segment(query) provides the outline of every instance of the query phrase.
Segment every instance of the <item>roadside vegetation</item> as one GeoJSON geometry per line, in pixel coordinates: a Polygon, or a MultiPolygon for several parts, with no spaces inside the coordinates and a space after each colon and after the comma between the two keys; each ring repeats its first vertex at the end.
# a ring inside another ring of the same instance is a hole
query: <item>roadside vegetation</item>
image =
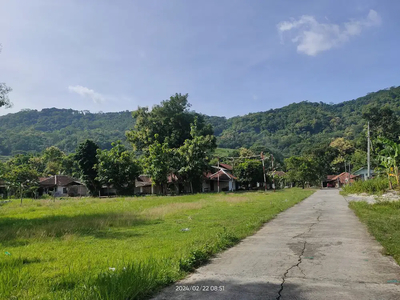
{"type": "Polygon", "coordinates": [[[3,204],[0,208],[0,299],[143,299],[160,288],[183,277],[208,260],[212,255],[235,244],[261,227],[263,223],[312,194],[312,190],[294,189],[281,190],[275,193],[255,192],[187,195],[172,197],[96,198],[57,200],[26,200],[23,207],[16,200],[3,204]]]}
{"type": "MultiPolygon", "coordinates": [[[[389,187],[388,178],[382,177],[378,177],[376,178],[375,178],[364,181],[359,180],[349,185],[344,186],[342,191],[341,192],[342,195],[355,194],[359,194],[363,193],[379,195],[389,190],[389,187]]],[[[394,180],[392,178],[392,184],[394,184],[394,180]]]]}
{"type": "Polygon", "coordinates": [[[366,224],[371,234],[381,243],[385,250],[385,255],[391,255],[400,265],[400,202],[389,202],[381,202],[374,204],[369,204],[365,202],[351,202],[349,206],[353,209],[362,222],[366,224]]]}

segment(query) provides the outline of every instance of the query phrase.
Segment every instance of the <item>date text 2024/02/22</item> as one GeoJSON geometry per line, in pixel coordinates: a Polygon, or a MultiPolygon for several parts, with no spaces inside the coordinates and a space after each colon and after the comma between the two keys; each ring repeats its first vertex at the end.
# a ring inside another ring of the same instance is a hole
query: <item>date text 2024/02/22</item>
{"type": "Polygon", "coordinates": [[[175,291],[178,292],[192,291],[197,292],[219,292],[224,291],[225,287],[223,286],[207,286],[189,285],[177,285],[175,291]]]}

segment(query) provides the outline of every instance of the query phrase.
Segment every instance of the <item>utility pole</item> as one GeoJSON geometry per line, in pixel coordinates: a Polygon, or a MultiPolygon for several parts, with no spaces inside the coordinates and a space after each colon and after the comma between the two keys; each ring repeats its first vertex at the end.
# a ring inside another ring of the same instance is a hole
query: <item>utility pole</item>
{"type": "Polygon", "coordinates": [[[261,153],[261,155],[263,170],[264,186],[264,191],[268,190],[267,189],[266,184],[266,176],[265,171],[264,156],[262,151],[261,153]]]}
{"type": "Polygon", "coordinates": [[[367,142],[367,170],[368,174],[367,175],[367,179],[371,178],[370,177],[370,130],[369,123],[368,121],[368,125],[367,142]]]}
{"type": "Polygon", "coordinates": [[[351,163],[349,160],[349,169],[348,182],[349,186],[351,182],[351,180],[350,182],[351,178],[351,163]]]}
{"type": "Polygon", "coordinates": [[[217,170],[218,174],[218,194],[220,191],[220,185],[219,178],[220,180],[219,175],[220,170],[219,161],[219,156],[218,159],[218,172],[217,170]]]}
{"type": "Polygon", "coordinates": [[[274,173],[274,158],[272,153],[271,156],[271,162],[272,170],[273,174],[272,172],[273,184],[273,189],[275,193],[275,188],[274,173]]]}

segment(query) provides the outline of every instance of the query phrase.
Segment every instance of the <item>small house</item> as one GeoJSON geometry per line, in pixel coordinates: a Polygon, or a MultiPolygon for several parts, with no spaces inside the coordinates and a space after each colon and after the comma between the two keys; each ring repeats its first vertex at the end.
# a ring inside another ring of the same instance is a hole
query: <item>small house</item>
{"type": "MultiPolygon", "coordinates": [[[[162,188],[158,185],[154,185],[150,176],[144,175],[140,175],[135,181],[135,194],[162,194],[162,188]]],[[[175,174],[171,174],[167,176],[167,185],[171,191],[175,190],[175,192],[180,194],[185,193],[190,193],[191,191],[190,184],[178,182],[178,178],[175,174]]]]}
{"type": "Polygon", "coordinates": [[[88,193],[87,187],[82,183],[78,180],[72,177],[64,175],[55,175],[53,176],[39,179],[39,196],[45,194],[50,194],[56,197],[65,196],[86,196],[88,193]]]}
{"type": "Polygon", "coordinates": [[[237,179],[232,173],[233,168],[231,165],[219,163],[219,169],[214,173],[209,172],[205,174],[204,179],[202,186],[202,191],[205,192],[232,191],[235,191],[237,188],[237,179]]]}
{"type": "Polygon", "coordinates": [[[328,175],[326,182],[327,187],[336,187],[338,188],[348,184],[351,183],[355,182],[355,180],[359,179],[359,176],[357,175],[353,175],[347,172],[342,172],[341,174],[337,175],[328,175]]]}
{"type": "Polygon", "coordinates": [[[0,180],[0,199],[2,198],[6,198],[7,196],[7,188],[5,182],[2,180],[0,180]]]}
{"type": "MultiPolygon", "coordinates": [[[[365,181],[366,180],[368,179],[368,168],[364,167],[362,167],[353,173],[353,175],[359,176],[361,180],[365,181]]],[[[375,173],[371,168],[370,171],[369,177],[371,178],[375,176],[375,173]]]]}

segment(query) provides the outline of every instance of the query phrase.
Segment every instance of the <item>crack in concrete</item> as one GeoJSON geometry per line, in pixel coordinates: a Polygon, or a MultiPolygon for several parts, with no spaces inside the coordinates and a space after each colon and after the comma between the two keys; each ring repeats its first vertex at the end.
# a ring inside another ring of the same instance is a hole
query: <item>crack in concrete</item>
{"type": "Polygon", "coordinates": [[[281,296],[282,296],[281,294],[283,290],[286,278],[287,275],[292,268],[297,267],[301,264],[302,260],[301,256],[302,257],[303,256],[306,246],[307,242],[305,240],[304,243],[303,248],[299,256],[297,264],[296,264],[292,266],[288,269],[286,271],[283,275],[282,280],[281,286],[279,291],[278,292],[278,298],[277,296],[276,300],[280,300],[281,296]]]}
{"type": "Polygon", "coordinates": [[[320,217],[322,216],[322,212],[320,211],[318,212],[320,213],[319,216],[317,218],[317,222],[313,223],[309,226],[309,228],[307,232],[304,232],[293,237],[292,238],[292,239],[295,238],[299,237],[305,234],[310,232],[311,231],[313,226],[320,222],[320,217]]]}
{"type": "Polygon", "coordinates": [[[297,266],[302,274],[303,274],[304,278],[306,277],[305,273],[303,271],[300,267],[299,265],[297,266]]]}
{"type": "MultiPolygon", "coordinates": [[[[291,269],[295,268],[295,267],[299,268],[299,269],[304,276],[305,277],[306,276],[302,269],[301,269],[299,265],[302,263],[302,257],[304,254],[306,248],[307,242],[305,239],[303,246],[303,248],[301,252],[298,257],[298,262],[294,265],[287,269],[285,273],[283,274],[282,281],[276,300],[280,300],[282,296],[282,294],[284,287],[285,282],[287,275],[291,269]]],[[[304,232],[301,234],[297,235],[294,237],[292,238],[295,238],[310,232],[311,231],[313,226],[320,222],[320,218],[322,215],[322,211],[320,210],[317,218],[317,222],[313,223],[309,226],[308,231],[304,232]]]]}

